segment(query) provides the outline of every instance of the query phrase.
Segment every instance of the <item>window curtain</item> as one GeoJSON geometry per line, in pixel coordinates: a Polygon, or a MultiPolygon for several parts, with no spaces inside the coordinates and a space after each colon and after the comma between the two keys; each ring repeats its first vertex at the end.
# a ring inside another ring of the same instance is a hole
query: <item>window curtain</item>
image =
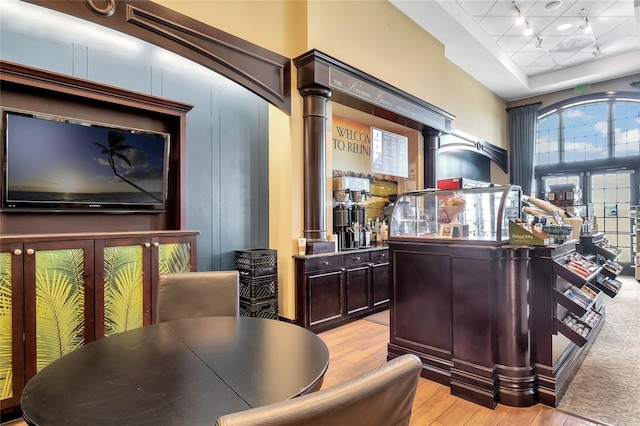
{"type": "Polygon", "coordinates": [[[534,174],[534,161],[538,111],[541,103],[536,103],[507,109],[508,115],[509,136],[510,144],[510,184],[519,185],[522,189],[522,193],[526,195],[531,195],[532,186],[534,174]]]}

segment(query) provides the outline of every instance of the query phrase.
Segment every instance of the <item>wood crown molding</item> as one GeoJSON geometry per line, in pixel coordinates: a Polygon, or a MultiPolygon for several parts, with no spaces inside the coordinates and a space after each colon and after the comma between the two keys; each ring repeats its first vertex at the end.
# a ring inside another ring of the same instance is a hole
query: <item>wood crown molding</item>
{"type": "Polygon", "coordinates": [[[507,151],[488,142],[469,138],[455,133],[450,135],[445,135],[446,139],[439,138],[439,152],[442,152],[458,150],[465,150],[475,152],[488,158],[499,166],[504,173],[508,173],[508,155],[507,151]]]}
{"type": "Polygon", "coordinates": [[[288,114],[291,113],[291,63],[290,59],[196,20],[148,0],[109,0],[106,7],[97,6],[94,1],[21,0],[75,16],[133,36],[166,49],[193,61],[230,79],[271,103],[288,114]]]}
{"type": "Polygon", "coordinates": [[[92,81],[27,66],[7,61],[0,60],[0,82],[17,84],[23,86],[71,95],[79,97],[88,98],[135,108],[143,108],[150,111],[174,115],[182,115],[193,109],[192,105],[138,92],[134,92],[92,81]]]}
{"type": "Polygon", "coordinates": [[[415,130],[422,131],[425,127],[448,133],[451,129],[451,122],[455,116],[437,107],[368,74],[342,62],[324,53],[314,49],[293,59],[294,64],[298,69],[297,88],[301,90],[310,87],[323,87],[331,90],[331,98],[337,102],[384,119],[404,125],[415,130]]]}

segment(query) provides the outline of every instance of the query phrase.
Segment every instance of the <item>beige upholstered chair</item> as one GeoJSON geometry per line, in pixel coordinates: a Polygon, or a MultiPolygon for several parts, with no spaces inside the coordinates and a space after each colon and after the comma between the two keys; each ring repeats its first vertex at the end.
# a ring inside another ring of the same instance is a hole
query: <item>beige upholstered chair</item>
{"type": "Polygon", "coordinates": [[[161,274],[159,283],[157,303],[157,322],[162,322],[180,319],[210,316],[239,316],[239,272],[235,271],[210,271],[161,274]]]}
{"type": "Polygon", "coordinates": [[[390,361],[379,367],[350,380],[329,388],[282,402],[222,416],[216,422],[217,426],[357,426],[389,426],[408,425],[422,364],[418,357],[411,354],[406,354],[390,361]]]}

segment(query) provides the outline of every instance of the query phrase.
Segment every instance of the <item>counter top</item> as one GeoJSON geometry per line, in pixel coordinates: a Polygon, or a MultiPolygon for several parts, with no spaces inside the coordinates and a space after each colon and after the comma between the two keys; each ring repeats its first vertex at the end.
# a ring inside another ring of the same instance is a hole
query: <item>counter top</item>
{"type": "Polygon", "coordinates": [[[301,255],[293,255],[293,259],[309,259],[321,257],[341,255],[347,254],[351,254],[359,252],[370,252],[384,250],[388,250],[388,245],[380,246],[362,248],[349,250],[345,250],[336,252],[321,253],[317,254],[301,255]]]}

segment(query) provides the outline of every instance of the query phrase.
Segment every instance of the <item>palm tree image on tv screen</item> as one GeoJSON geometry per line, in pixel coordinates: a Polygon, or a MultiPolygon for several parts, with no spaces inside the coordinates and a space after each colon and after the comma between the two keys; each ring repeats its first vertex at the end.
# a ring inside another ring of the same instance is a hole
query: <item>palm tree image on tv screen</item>
{"type": "Polygon", "coordinates": [[[135,148],[133,146],[124,144],[127,135],[117,131],[111,130],[108,133],[108,147],[98,142],[93,142],[102,149],[102,154],[108,155],[109,164],[113,171],[114,175],[141,192],[150,196],[159,202],[161,202],[161,198],[149,192],[128,179],[119,173],[116,164],[116,160],[121,160],[127,164],[130,168],[133,167],[131,160],[129,159],[127,155],[133,153],[135,148]]]}
{"type": "Polygon", "coordinates": [[[7,112],[6,121],[6,191],[4,207],[62,207],[95,209],[104,208],[125,208],[162,209],[166,198],[167,159],[169,140],[169,134],[138,131],[58,118],[45,118],[7,112]]]}

